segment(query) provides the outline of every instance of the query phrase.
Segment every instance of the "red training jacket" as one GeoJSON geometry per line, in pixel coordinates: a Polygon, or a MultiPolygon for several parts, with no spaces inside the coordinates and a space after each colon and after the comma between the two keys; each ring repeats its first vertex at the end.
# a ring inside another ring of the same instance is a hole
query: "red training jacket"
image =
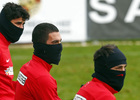
{"type": "Polygon", "coordinates": [[[107,84],[101,81],[96,78],[93,78],[92,81],[88,82],[83,86],[82,86],[76,95],[74,99],[75,100],[116,100],[115,96],[113,94],[117,93],[117,91],[115,90],[107,84]]]}
{"type": "Polygon", "coordinates": [[[4,36],[0,33],[0,100],[14,100],[14,96],[15,94],[13,85],[12,81],[13,77],[13,64],[11,59],[10,52],[8,46],[10,45],[10,41],[9,43],[4,36]]]}
{"type": "Polygon", "coordinates": [[[33,54],[32,60],[29,61],[29,62],[22,66],[22,68],[20,70],[17,80],[18,80],[16,88],[15,100],[62,100],[58,97],[57,90],[57,84],[55,79],[51,76],[49,72],[52,67],[52,65],[50,65],[46,62],[40,58],[34,55],[33,54]]]}

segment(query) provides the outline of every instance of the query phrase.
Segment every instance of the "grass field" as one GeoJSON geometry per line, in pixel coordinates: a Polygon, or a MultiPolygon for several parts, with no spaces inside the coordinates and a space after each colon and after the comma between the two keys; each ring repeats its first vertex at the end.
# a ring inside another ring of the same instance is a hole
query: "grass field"
{"type": "MultiPolygon", "coordinates": [[[[107,44],[109,43],[107,42],[103,43],[100,44],[95,42],[87,45],[84,43],[81,45],[75,43],[71,44],[66,44],[64,43],[62,55],[60,63],[58,66],[54,65],[51,71],[51,75],[57,80],[58,89],[58,93],[59,97],[63,100],[72,100],[75,95],[79,89],[81,85],[81,84],[85,84],[86,82],[91,80],[92,78],[91,76],[94,71],[94,64],[92,60],[93,58],[93,54],[96,50],[100,48],[101,44],[107,44]]],[[[118,45],[118,46],[124,53],[126,55],[128,64],[126,70],[127,70],[126,75],[124,86],[122,90],[117,94],[115,94],[117,100],[140,100],[140,52],[140,47],[139,42],[130,42],[129,44],[129,41],[125,43],[123,42],[108,42],[110,43],[113,43],[118,45]]],[[[20,67],[25,63],[31,59],[33,53],[33,49],[32,46],[18,45],[11,45],[10,48],[11,55],[14,66],[14,73],[15,75],[14,80],[16,80],[20,67]]]]}

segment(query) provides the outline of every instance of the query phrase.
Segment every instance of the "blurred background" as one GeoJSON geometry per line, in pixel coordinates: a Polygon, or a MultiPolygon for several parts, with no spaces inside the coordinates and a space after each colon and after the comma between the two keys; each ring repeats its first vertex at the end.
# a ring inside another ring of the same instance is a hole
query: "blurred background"
{"type": "Polygon", "coordinates": [[[63,49],[61,60],[60,64],[58,66],[54,65],[53,69],[51,71],[51,75],[57,80],[58,88],[58,93],[59,97],[63,100],[72,100],[75,95],[78,91],[81,85],[92,79],[91,75],[94,73],[94,68],[93,55],[97,49],[99,49],[102,45],[109,44],[114,44],[118,46],[122,52],[126,55],[128,64],[126,68],[127,72],[123,89],[117,94],[115,94],[117,100],[140,100],[139,92],[140,88],[140,67],[139,69],[140,61],[140,27],[140,0],[0,0],[0,11],[3,5],[8,2],[13,2],[17,3],[21,5],[29,12],[31,16],[29,21],[27,21],[24,28],[24,32],[19,41],[15,44],[10,45],[10,50],[14,67],[14,73],[15,75],[14,80],[16,80],[19,71],[22,65],[24,64],[32,58],[33,51],[31,39],[32,32],[34,27],[38,24],[42,22],[49,22],[55,24],[59,28],[62,39],[63,49]]]}

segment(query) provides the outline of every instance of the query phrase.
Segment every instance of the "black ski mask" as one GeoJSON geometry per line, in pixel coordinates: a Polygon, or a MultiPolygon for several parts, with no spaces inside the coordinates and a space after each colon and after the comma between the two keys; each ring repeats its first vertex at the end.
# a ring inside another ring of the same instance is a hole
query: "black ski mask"
{"type": "Polygon", "coordinates": [[[102,56],[99,58],[95,60],[95,73],[93,73],[92,77],[95,77],[100,80],[106,83],[116,90],[116,91],[120,91],[123,86],[125,76],[126,72],[127,71],[121,71],[111,70],[110,68],[114,67],[121,64],[126,64],[126,58],[122,52],[117,48],[113,50],[114,52],[107,57],[103,56],[102,56]]]}
{"type": "Polygon", "coordinates": [[[0,31],[4,36],[7,40],[13,43],[18,41],[23,32],[23,29],[21,28],[19,28],[14,25],[7,19],[6,18],[6,17],[3,10],[2,10],[0,14],[0,31]]]}
{"type": "Polygon", "coordinates": [[[38,56],[39,57],[45,61],[49,64],[54,64],[58,65],[61,58],[62,46],[62,44],[49,45],[41,43],[33,43],[34,51],[34,55],[38,56]]]}

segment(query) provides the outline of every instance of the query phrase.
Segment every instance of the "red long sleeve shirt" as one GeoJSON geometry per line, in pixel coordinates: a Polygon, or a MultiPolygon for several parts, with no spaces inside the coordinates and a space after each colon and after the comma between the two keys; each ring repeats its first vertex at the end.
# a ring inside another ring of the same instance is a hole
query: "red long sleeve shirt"
{"type": "Polygon", "coordinates": [[[16,88],[15,100],[62,100],[58,97],[57,90],[57,84],[55,79],[51,76],[49,72],[52,67],[52,65],[50,65],[40,58],[34,55],[33,54],[32,60],[29,61],[29,62],[22,66],[22,68],[20,70],[17,80],[18,80],[16,88]]]}
{"type": "Polygon", "coordinates": [[[10,46],[10,42],[8,42],[4,36],[0,33],[0,100],[14,100],[14,96],[15,94],[13,85],[12,81],[13,77],[13,64],[11,59],[10,52],[8,48],[9,44],[10,46]]]}
{"type": "Polygon", "coordinates": [[[101,81],[96,78],[93,78],[92,81],[88,82],[83,86],[82,86],[76,95],[74,99],[75,100],[116,100],[115,96],[113,94],[117,93],[117,91],[116,91],[111,87],[107,84],[101,81]]]}

